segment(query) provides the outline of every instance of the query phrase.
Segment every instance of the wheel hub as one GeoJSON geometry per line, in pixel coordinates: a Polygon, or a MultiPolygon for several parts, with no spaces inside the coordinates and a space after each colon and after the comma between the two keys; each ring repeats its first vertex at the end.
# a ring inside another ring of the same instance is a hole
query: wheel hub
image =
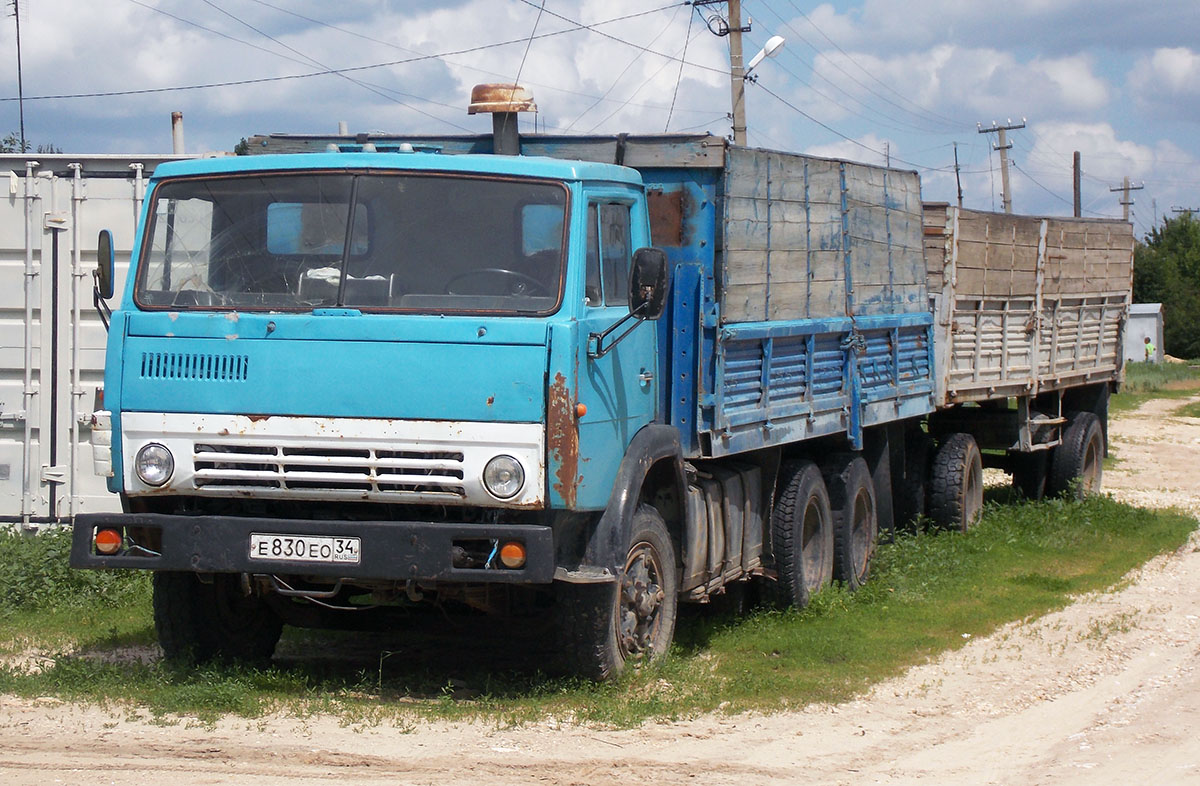
{"type": "Polygon", "coordinates": [[[666,595],[660,586],[658,566],[648,546],[642,544],[631,551],[620,587],[620,610],[618,624],[618,637],[622,652],[627,655],[642,654],[651,647],[658,620],[658,611],[666,595]]]}

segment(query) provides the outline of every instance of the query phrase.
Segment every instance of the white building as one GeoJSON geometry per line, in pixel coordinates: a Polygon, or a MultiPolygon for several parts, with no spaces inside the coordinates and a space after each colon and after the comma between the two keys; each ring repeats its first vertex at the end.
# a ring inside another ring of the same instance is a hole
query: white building
{"type": "Polygon", "coordinates": [[[1131,304],[1129,318],[1125,329],[1124,346],[1125,361],[1140,362],[1146,360],[1144,345],[1146,336],[1150,337],[1156,348],[1153,362],[1162,362],[1164,358],[1163,339],[1163,311],[1161,303],[1131,304]]]}

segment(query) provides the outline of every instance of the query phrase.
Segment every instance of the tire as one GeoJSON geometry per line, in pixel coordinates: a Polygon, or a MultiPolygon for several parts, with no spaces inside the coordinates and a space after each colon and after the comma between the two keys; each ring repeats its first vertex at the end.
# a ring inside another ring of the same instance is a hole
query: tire
{"type": "Polygon", "coordinates": [[[159,642],[168,660],[190,663],[218,660],[264,663],[270,660],[282,631],[282,623],[277,614],[260,598],[242,594],[239,576],[234,574],[214,574],[211,583],[202,583],[195,574],[160,572],[153,576],[153,612],[159,642]]]}
{"type": "Polygon", "coordinates": [[[941,443],[934,455],[930,475],[928,506],[928,514],[934,527],[940,529],[967,531],[976,523],[982,510],[982,456],[972,435],[965,433],[953,433],[941,443]]]}
{"type": "Polygon", "coordinates": [[[804,609],[812,595],[830,584],[833,578],[834,554],[834,530],[829,495],[820,471],[814,463],[805,461],[785,464],[780,473],[782,488],[773,510],[771,520],[771,542],[777,573],[775,595],[780,604],[804,609]]]}
{"type": "Polygon", "coordinates": [[[1099,491],[1102,480],[1102,467],[1104,452],[1104,440],[1102,424],[1098,416],[1090,412],[1070,413],[1061,444],[1054,449],[1050,462],[1050,470],[1047,482],[1047,493],[1054,496],[1070,496],[1081,498],[1099,491]]]}
{"type": "Polygon", "coordinates": [[[658,511],[647,505],[641,505],[634,514],[624,565],[615,583],[594,585],[561,584],[557,590],[556,609],[562,655],[569,673],[602,682],[617,677],[630,663],[651,664],[665,657],[673,639],[678,603],[678,568],[670,537],[658,511]]]}
{"type": "Polygon", "coordinates": [[[926,513],[926,502],[930,463],[933,452],[932,439],[922,431],[916,430],[905,436],[905,464],[904,477],[900,483],[893,482],[893,498],[896,524],[902,531],[917,532],[917,523],[926,513]]]}
{"type": "Polygon", "coordinates": [[[834,578],[844,584],[850,591],[855,591],[867,581],[878,535],[878,515],[873,482],[865,460],[856,454],[844,454],[833,458],[825,466],[825,480],[828,490],[833,517],[834,549],[834,578]]]}
{"type": "Polygon", "coordinates": [[[1045,498],[1048,475],[1048,463],[1049,451],[1042,450],[1029,453],[1013,453],[1010,457],[1013,463],[1012,470],[1012,484],[1026,500],[1037,501],[1045,498]]]}

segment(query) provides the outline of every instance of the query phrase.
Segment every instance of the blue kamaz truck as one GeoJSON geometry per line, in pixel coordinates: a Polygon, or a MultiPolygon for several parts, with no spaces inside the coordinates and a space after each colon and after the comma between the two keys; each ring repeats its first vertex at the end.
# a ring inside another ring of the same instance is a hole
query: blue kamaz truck
{"type": "MultiPolygon", "coordinates": [[[[981,454],[959,409],[953,432],[935,427],[941,393],[918,176],[913,172],[741,147],[711,136],[501,138],[497,136],[391,139],[255,138],[256,155],[163,164],[153,174],[120,306],[112,311],[103,409],[95,417],[96,450],[124,512],[76,516],[72,562],[76,567],[154,570],[154,617],[162,648],[171,657],[269,658],[285,624],[321,627],[428,601],[554,621],[564,662],[574,672],[603,680],[670,647],[679,602],[707,602],[755,582],[782,602],[799,606],[834,579],[854,588],[867,580],[878,534],[927,512],[949,526],[969,526],[982,504],[981,454]]],[[[112,295],[112,245],[101,233],[99,301],[112,295]]],[[[1086,450],[1061,472],[1091,478],[1086,450]]],[[[1063,443],[1053,428],[1040,438],[1044,450],[1063,443]]],[[[1036,412],[1006,409],[1027,426],[1036,412]]],[[[1097,465],[1095,434],[1084,445],[1097,465]]]]}

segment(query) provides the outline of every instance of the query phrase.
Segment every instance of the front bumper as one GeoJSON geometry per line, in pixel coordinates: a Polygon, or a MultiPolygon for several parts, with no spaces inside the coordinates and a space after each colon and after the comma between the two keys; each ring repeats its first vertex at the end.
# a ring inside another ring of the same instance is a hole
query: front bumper
{"type": "Polygon", "coordinates": [[[187,516],[156,514],[78,514],[74,521],[70,566],[77,568],[121,568],[212,573],[294,574],[349,579],[435,581],[449,583],[487,582],[549,584],[555,573],[555,554],[551,527],[535,525],[493,525],[428,522],[340,521],[213,516],[187,516]],[[281,559],[252,559],[250,555],[250,534],[353,537],[360,539],[360,560],[357,564],[316,562],[281,559]],[[511,570],[490,562],[486,567],[455,567],[455,551],[492,541],[499,543],[518,541],[524,545],[527,557],[524,567],[511,570]],[[109,527],[124,533],[126,543],[152,544],[153,548],[125,549],[123,554],[107,556],[95,552],[93,541],[96,532],[109,527]]]}

